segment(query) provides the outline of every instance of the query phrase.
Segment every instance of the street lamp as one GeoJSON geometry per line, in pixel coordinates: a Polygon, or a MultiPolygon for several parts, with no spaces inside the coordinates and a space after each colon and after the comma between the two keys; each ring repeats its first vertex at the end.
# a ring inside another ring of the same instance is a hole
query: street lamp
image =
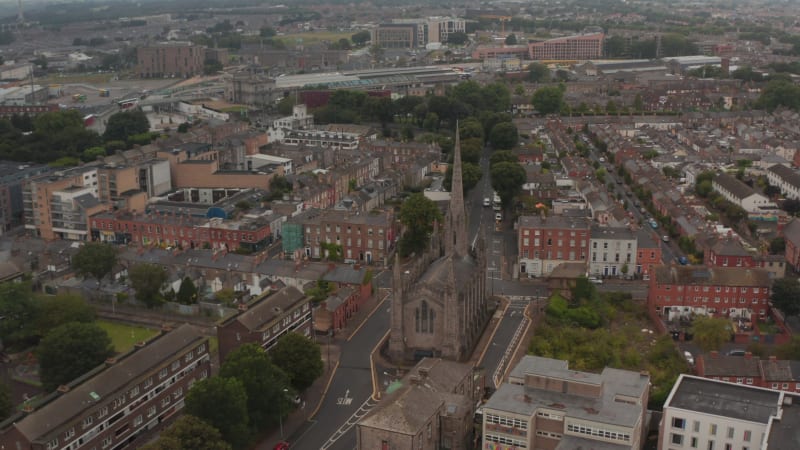
{"type": "Polygon", "coordinates": [[[286,397],[288,393],[288,389],[284,388],[283,391],[283,395],[284,399],[281,399],[278,404],[279,412],[279,424],[281,440],[285,439],[284,438],[283,428],[282,423],[282,402],[286,397]]]}

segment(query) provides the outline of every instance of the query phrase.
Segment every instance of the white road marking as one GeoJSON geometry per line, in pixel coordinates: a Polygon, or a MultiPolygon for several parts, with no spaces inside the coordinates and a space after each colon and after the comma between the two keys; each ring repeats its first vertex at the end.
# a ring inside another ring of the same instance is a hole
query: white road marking
{"type": "Polygon", "coordinates": [[[366,401],[361,405],[357,411],[353,413],[346,423],[339,428],[328,440],[321,448],[320,450],[326,450],[329,448],[345,434],[362,418],[377,404],[371,397],[368,397],[366,401]]]}

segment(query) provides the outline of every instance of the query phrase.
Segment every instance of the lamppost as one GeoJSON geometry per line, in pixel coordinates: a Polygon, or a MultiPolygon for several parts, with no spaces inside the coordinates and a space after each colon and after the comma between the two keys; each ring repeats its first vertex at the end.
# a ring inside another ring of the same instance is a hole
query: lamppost
{"type": "Polygon", "coordinates": [[[279,402],[278,404],[279,412],[279,424],[281,440],[285,439],[284,438],[283,428],[282,423],[282,403],[288,393],[288,389],[285,388],[282,390],[284,399],[283,397],[279,402]]]}

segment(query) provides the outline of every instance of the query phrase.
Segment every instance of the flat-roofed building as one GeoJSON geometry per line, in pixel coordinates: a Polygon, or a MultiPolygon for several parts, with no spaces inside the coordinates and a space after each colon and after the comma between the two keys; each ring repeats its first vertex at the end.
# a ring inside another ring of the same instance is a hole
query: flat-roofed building
{"type": "Polygon", "coordinates": [[[8,427],[0,431],[0,448],[21,450],[112,449],[137,448],[147,443],[143,436],[147,431],[172,418],[183,409],[185,396],[194,383],[209,376],[211,366],[208,341],[196,327],[185,324],[147,343],[142,343],[126,354],[111,359],[85,376],[76,380],[44,398],[40,406],[30,412],[24,412],[3,423],[8,427]]]}
{"type": "Polygon", "coordinates": [[[596,59],[602,56],[604,37],[604,33],[594,33],[555,38],[540,42],[529,43],[529,53],[530,59],[537,60],[579,60],[596,59]]]}
{"type": "Polygon", "coordinates": [[[189,77],[203,73],[205,57],[205,47],[185,42],[166,42],[154,45],[137,48],[137,63],[136,72],[138,76],[144,78],[189,77]]]}
{"type": "Polygon", "coordinates": [[[599,374],[570,370],[567,361],[526,355],[511,372],[508,383],[502,384],[483,407],[483,448],[570,449],[640,449],[648,427],[646,423],[650,378],[648,373],[606,368],[599,374]]]}

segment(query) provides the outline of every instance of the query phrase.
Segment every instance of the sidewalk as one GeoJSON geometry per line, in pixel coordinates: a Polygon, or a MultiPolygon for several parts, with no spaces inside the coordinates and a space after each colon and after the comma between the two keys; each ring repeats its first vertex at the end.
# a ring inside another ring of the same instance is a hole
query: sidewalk
{"type": "Polygon", "coordinates": [[[272,450],[276,444],[282,440],[287,440],[290,444],[304,432],[304,426],[308,420],[313,418],[321,406],[332,378],[338,367],[341,353],[341,343],[349,339],[372,313],[388,292],[382,289],[378,289],[375,295],[370,298],[358,312],[353,315],[348,323],[348,327],[339,330],[332,339],[324,336],[316,337],[320,345],[322,359],[325,366],[325,371],[301,396],[302,400],[301,407],[293,411],[283,421],[283,437],[279,428],[268,431],[252,449],[257,450],[272,450]]]}

